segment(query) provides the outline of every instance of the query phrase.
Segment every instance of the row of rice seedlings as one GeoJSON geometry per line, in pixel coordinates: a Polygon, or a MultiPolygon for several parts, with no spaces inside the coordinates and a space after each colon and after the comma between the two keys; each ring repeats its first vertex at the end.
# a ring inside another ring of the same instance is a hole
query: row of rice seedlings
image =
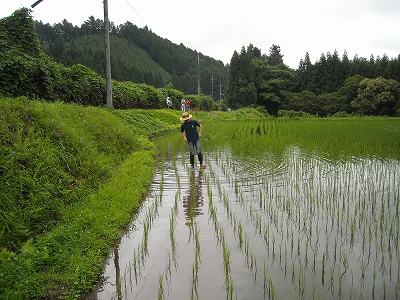
{"type": "MultiPolygon", "coordinates": [[[[208,202],[208,206],[210,217],[213,223],[214,231],[215,234],[217,239],[217,243],[221,243],[220,228],[221,224],[220,226],[218,219],[218,214],[217,209],[213,201],[213,196],[211,184],[210,179],[210,177],[207,177],[207,184],[208,202]]],[[[212,167],[208,160],[209,169],[211,174],[213,175],[212,167]]]]}
{"type": "MultiPolygon", "coordinates": [[[[168,285],[171,284],[172,270],[172,263],[176,270],[178,266],[177,255],[176,226],[177,221],[176,220],[176,216],[179,210],[178,208],[178,204],[180,192],[180,181],[178,181],[178,190],[175,194],[174,199],[174,205],[171,210],[169,217],[169,231],[171,248],[171,252],[166,252],[167,261],[164,273],[159,275],[158,300],[165,299],[165,292],[164,277],[165,281],[168,285]]],[[[175,168],[175,173],[177,174],[176,162],[175,157],[173,160],[175,168]]]]}
{"type": "MultiPolygon", "coordinates": [[[[247,235],[247,233],[243,233],[243,226],[241,222],[233,212],[230,202],[229,197],[225,190],[221,191],[221,186],[219,180],[216,180],[218,187],[219,192],[220,190],[220,197],[222,197],[222,202],[225,208],[227,217],[231,224],[233,228],[234,235],[238,240],[238,244],[239,248],[243,250],[243,252],[245,259],[245,264],[249,269],[253,276],[256,282],[257,276],[257,261],[256,256],[253,252],[250,246],[250,241],[247,235]]],[[[224,228],[220,228],[220,235],[223,237],[224,228]]],[[[222,238],[222,246],[224,249],[224,241],[222,238]]],[[[227,276],[225,280],[230,280],[227,276]]],[[[226,263],[227,261],[225,258],[224,260],[226,263]]],[[[225,250],[224,253],[228,253],[225,250]]],[[[228,265],[225,266],[228,267],[228,265]]]]}
{"type": "Polygon", "coordinates": [[[180,176],[176,160],[176,154],[175,156],[173,152],[171,155],[173,167],[175,174],[178,190],[179,192],[180,190],[181,184],[180,180],[180,176]]]}
{"type": "Polygon", "coordinates": [[[191,286],[190,295],[190,299],[198,299],[199,297],[198,291],[199,275],[199,270],[201,261],[199,233],[199,229],[196,223],[195,222],[194,228],[195,244],[194,261],[192,265],[192,276],[190,282],[191,286]]]}
{"type": "Polygon", "coordinates": [[[175,234],[176,225],[175,212],[174,208],[171,208],[171,212],[169,216],[169,231],[171,248],[173,260],[175,263],[176,259],[176,254],[177,244],[175,234]]]}
{"type": "MultiPolygon", "coordinates": [[[[234,295],[234,283],[231,272],[231,250],[226,240],[225,235],[225,228],[218,220],[217,214],[217,210],[213,202],[212,190],[209,178],[208,177],[207,183],[209,203],[209,207],[211,218],[212,218],[217,238],[217,242],[221,245],[222,249],[223,262],[223,266],[225,278],[226,295],[227,299],[233,299],[234,295]]],[[[228,215],[232,215],[229,213],[228,211],[228,215]]],[[[220,189],[220,184],[218,188],[220,189]]]]}

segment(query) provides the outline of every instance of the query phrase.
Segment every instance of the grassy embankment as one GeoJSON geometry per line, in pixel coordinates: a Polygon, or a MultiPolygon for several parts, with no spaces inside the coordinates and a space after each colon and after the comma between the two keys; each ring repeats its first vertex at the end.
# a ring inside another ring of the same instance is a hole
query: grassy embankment
{"type": "Polygon", "coordinates": [[[0,222],[0,299],[75,298],[90,289],[102,272],[102,262],[139,206],[152,180],[155,161],[155,148],[147,139],[148,135],[177,128],[179,112],[163,110],[148,112],[138,110],[133,113],[125,112],[131,125],[127,126],[117,115],[124,113],[101,108],[85,107],[76,105],[1,98],[0,103],[0,127],[1,145],[0,168],[1,180],[0,185],[1,199],[0,222]]]}
{"type": "MultiPolygon", "coordinates": [[[[150,135],[178,129],[181,111],[157,110],[137,110],[121,111],[59,103],[47,103],[23,99],[0,98],[0,131],[1,141],[0,172],[1,176],[0,189],[1,198],[0,225],[0,299],[76,299],[91,289],[103,271],[103,262],[138,208],[151,182],[155,165],[155,146],[147,139],[150,135]]],[[[243,112],[215,113],[198,112],[199,119],[237,119],[248,115],[260,117],[257,111],[243,112]]]]}

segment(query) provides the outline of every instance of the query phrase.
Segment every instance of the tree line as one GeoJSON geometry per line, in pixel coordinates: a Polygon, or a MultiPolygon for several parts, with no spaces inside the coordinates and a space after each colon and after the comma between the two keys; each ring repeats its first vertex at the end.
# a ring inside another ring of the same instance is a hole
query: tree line
{"type": "Polygon", "coordinates": [[[268,54],[262,54],[260,49],[250,44],[247,48],[243,46],[240,52],[235,51],[231,60],[225,101],[229,107],[236,108],[251,106],[264,106],[270,114],[278,115],[278,111],[299,111],[321,116],[332,115],[336,113],[378,115],[400,115],[400,85],[400,55],[396,58],[390,59],[385,55],[375,58],[371,55],[369,60],[355,56],[351,61],[345,52],[341,59],[336,51],[332,54],[321,54],[320,59],[313,64],[308,53],[300,62],[297,70],[291,69],[284,64],[279,45],[272,45],[268,54]]]}

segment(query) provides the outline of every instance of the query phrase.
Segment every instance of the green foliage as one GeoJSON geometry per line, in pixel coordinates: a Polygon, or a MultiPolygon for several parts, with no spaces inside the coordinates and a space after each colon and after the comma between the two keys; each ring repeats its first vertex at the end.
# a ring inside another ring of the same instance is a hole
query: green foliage
{"type": "Polygon", "coordinates": [[[395,115],[396,111],[400,106],[400,86],[398,82],[394,80],[387,80],[381,77],[370,79],[367,78],[361,81],[359,85],[358,95],[356,99],[351,102],[352,107],[356,110],[356,112],[362,115],[384,115],[391,116],[395,115]]]}
{"type": "Polygon", "coordinates": [[[48,69],[45,58],[41,56],[40,46],[34,23],[30,16],[30,10],[24,8],[15,12],[9,17],[0,20],[0,53],[2,58],[0,61],[0,76],[2,79],[0,83],[0,94],[7,95],[16,95],[14,96],[25,95],[33,96],[48,92],[48,86],[50,79],[48,76],[48,69]]]}
{"type": "Polygon", "coordinates": [[[41,98],[49,101],[53,101],[57,100],[97,106],[102,105],[105,91],[105,82],[101,77],[88,68],[81,65],[74,65],[70,69],[55,63],[41,52],[38,37],[36,33],[34,24],[28,10],[22,9],[17,11],[11,16],[0,21],[0,27],[7,27],[5,38],[1,43],[7,46],[0,49],[2,59],[0,62],[0,76],[3,79],[0,84],[0,94],[7,96],[26,96],[32,98],[41,98]],[[21,39],[14,39],[15,35],[21,39]]]}
{"type": "Polygon", "coordinates": [[[279,46],[273,45],[270,50],[270,56],[262,55],[259,49],[250,44],[247,49],[243,47],[239,55],[236,51],[231,60],[226,97],[226,101],[229,107],[235,108],[256,105],[265,107],[269,114],[276,115],[287,93],[294,91],[297,79],[295,72],[283,64],[282,57],[279,46]]]}
{"type": "Polygon", "coordinates": [[[21,9],[16,11],[9,17],[0,20],[0,44],[1,46],[0,53],[5,52],[12,50],[21,52],[26,54],[30,56],[37,56],[41,54],[40,44],[38,38],[35,28],[35,24],[30,15],[30,10],[26,8],[21,9]]]}
{"type": "MultiPolygon", "coordinates": [[[[32,99],[39,98],[48,101],[59,101],[76,103],[84,105],[99,106],[104,105],[105,87],[105,80],[99,75],[88,67],[81,64],[74,64],[70,67],[66,67],[53,61],[39,50],[30,52],[24,48],[24,40],[16,41],[10,38],[15,35],[22,36],[14,26],[8,26],[12,28],[0,37],[5,38],[0,41],[6,46],[0,50],[3,58],[0,62],[0,75],[3,79],[0,84],[0,94],[7,96],[26,96],[32,99]]],[[[185,93],[174,88],[171,82],[163,88],[156,88],[150,85],[135,83],[131,81],[121,82],[113,80],[113,107],[123,109],[135,108],[156,109],[165,107],[165,100],[168,95],[176,102],[180,100],[185,93]]],[[[145,72],[149,72],[148,77],[156,78],[158,83],[162,83],[170,78],[169,74],[153,61],[146,52],[134,45],[128,45],[126,40],[119,37],[113,37],[116,53],[125,55],[116,56],[117,64],[119,59],[124,63],[136,59],[142,63],[134,65],[136,69],[132,71],[125,65],[121,65],[118,69],[122,72],[126,72],[146,77],[145,72]],[[127,56],[128,48],[130,52],[127,56]]],[[[85,60],[90,58],[96,67],[104,68],[97,63],[104,60],[96,55],[102,51],[101,36],[93,34],[89,36],[79,37],[70,44],[70,48],[66,48],[67,44],[63,42],[56,46],[50,43],[47,47],[53,47],[58,54],[69,62],[75,61],[74,57],[82,56],[85,63],[91,64],[85,60]],[[84,49],[75,49],[76,42],[82,41],[84,49]]],[[[31,27],[25,27],[26,38],[36,39],[31,43],[39,45],[34,25],[28,10],[20,10],[10,17],[1,21],[0,26],[4,26],[8,24],[21,23],[21,19],[31,27]]],[[[65,20],[62,25],[56,25],[64,39],[69,39],[76,34],[77,29],[65,20]]],[[[200,109],[209,110],[216,108],[210,97],[202,97],[195,97],[200,109]]],[[[91,31],[96,32],[99,23],[92,20],[86,24],[91,31]]],[[[42,30],[49,29],[42,24],[42,30]]],[[[61,40],[56,38],[55,43],[61,40]]],[[[179,109],[178,104],[175,109],[179,109]]]]}
{"type": "Polygon", "coordinates": [[[103,96],[105,93],[105,80],[88,68],[82,65],[74,65],[70,68],[67,68],[61,65],[56,65],[54,86],[53,89],[54,93],[49,100],[52,99],[68,102],[76,103],[84,105],[101,106],[103,103],[103,96]]]}
{"type": "Polygon", "coordinates": [[[345,100],[347,100],[345,96],[341,96],[339,92],[333,92],[335,93],[330,93],[319,95],[318,100],[321,105],[321,107],[319,113],[320,116],[328,116],[334,114],[339,111],[351,111],[349,103],[345,100]]]}
{"type": "Polygon", "coordinates": [[[309,91],[304,91],[300,93],[288,93],[286,96],[285,103],[283,107],[286,110],[290,110],[301,111],[306,112],[312,114],[317,114],[321,111],[318,99],[318,97],[313,93],[309,91]]]}
{"type": "Polygon", "coordinates": [[[144,84],[136,84],[132,82],[121,82],[113,81],[113,104],[114,108],[120,109],[139,108],[150,108],[155,109],[159,108],[164,107],[163,98],[164,100],[165,91],[162,89],[157,89],[154,87],[144,84]]]}
{"type": "Polygon", "coordinates": [[[348,113],[343,111],[338,111],[340,112],[337,112],[330,117],[335,118],[349,118],[353,116],[348,113]]]}
{"type": "Polygon", "coordinates": [[[270,114],[276,115],[278,109],[288,92],[294,89],[296,83],[295,73],[282,64],[278,64],[278,66],[272,67],[266,62],[260,59],[253,59],[253,63],[256,76],[255,83],[257,91],[257,104],[265,107],[270,114]]]}
{"type": "MultiPolygon", "coordinates": [[[[270,114],[276,115],[279,110],[298,110],[321,116],[328,116],[340,111],[351,113],[398,116],[398,82],[400,78],[399,57],[391,60],[386,56],[367,59],[355,57],[350,61],[345,52],[341,60],[336,52],[321,55],[321,59],[313,65],[308,55],[302,60],[296,73],[283,64],[279,46],[273,45],[270,49],[270,55],[262,55],[261,50],[250,44],[246,50],[243,46],[240,55],[235,51],[232,57],[225,100],[220,103],[221,109],[255,106],[264,106],[270,114]],[[358,86],[364,77],[377,79],[383,75],[390,83],[385,92],[371,92],[362,85],[358,86]]],[[[37,28],[45,49],[57,59],[72,67],[67,68],[56,63],[42,53],[29,9],[20,9],[11,16],[0,20],[0,52],[2,56],[0,63],[0,94],[6,96],[26,96],[33,99],[39,98],[48,101],[63,101],[95,106],[104,106],[105,80],[97,73],[77,62],[82,62],[103,73],[103,46],[101,33],[103,22],[92,17],[79,28],[65,20],[53,27],[47,24],[37,23],[37,28]]],[[[112,40],[115,47],[114,60],[116,78],[132,78],[133,81],[121,82],[113,80],[113,103],[116,108],[135,108],[156,109],[165,107],[165,98],[170,95],[175,103],[175,108],[179,109],[178,103],[187,90],[193,91],[197,86],[193,78],[197,77],[198,66],[195,59],[201,55],[181,45],[177,46],[168,41],[157,36],[147,28],[140,29],[128,22],[120,27],[111,26],[112,40]],[[153,86],[147,84],[134,82],[151,82],[153,86]],[[163,89],[165,82],[169,82],[163,89]]],[[[211,91],[211,95],[218,94],[210,86],[216,77],[223,84],[229,67],[206,57],[202,62],[200,77],[213,79],[212,81],[202,80],[202,91],[211,91]]],[[[193,96],[187,93],[192,99],[192,107],[197,107],[202,110],[214,110],[215,104],[206,96],[193,96]]]]}

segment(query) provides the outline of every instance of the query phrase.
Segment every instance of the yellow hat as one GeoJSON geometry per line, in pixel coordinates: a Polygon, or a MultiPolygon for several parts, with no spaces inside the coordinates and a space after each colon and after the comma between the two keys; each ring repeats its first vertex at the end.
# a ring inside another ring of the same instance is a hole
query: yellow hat
{"type": "Polygon", "coordinates": [[[181,121],[184,120],[191,119],[192,117],[192,115],[191,115],[186,112],[184,112],[181,117],[180,119],[181,121]]]}

